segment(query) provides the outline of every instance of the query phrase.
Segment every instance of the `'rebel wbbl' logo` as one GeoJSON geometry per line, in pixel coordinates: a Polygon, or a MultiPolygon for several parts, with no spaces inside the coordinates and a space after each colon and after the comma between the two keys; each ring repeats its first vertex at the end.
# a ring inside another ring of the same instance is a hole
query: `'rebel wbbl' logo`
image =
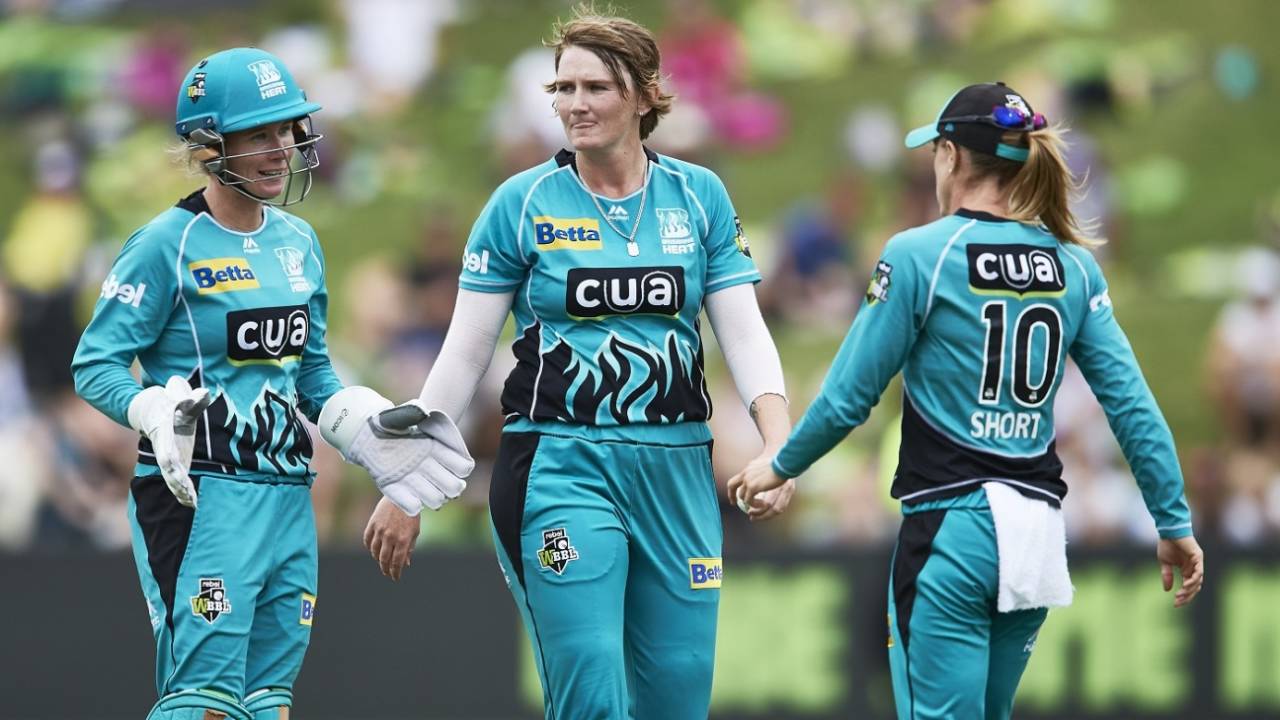
{"type": "Polygon", "coordinates": [[[561,527],[543,531],[543,547],[536,552],[541,568],[552,570],[558,575],[562,575],[566,567],[570,562],[578,560],[580,556],[577,549],[572,545],[565,528],[561,527]]]}
{"type": "Polygon", "coordinates": [[[1061,260],[1053,249],[1024,244],[971,244],[966,247],[970,287],[976,294],[993,295],[1035,296],[1060,296],[1065,290],[1064,272],[1061,260]]]}
{"type": "Polygon", "coordinates": [[[304,305],[297,305],[243,310],[227,313],[227,355],[233,365],[260,363],[279,364],[300,359],[309,336],[310,322],[308,307],[304,305]]]}
{"type": "Polygon", "coordinates": [[[678,266],[610,268],[574,268],[569,270],[566,288],[566,308],[570,316],[581,318],[590,318],[641,313],[646,314],[677,315],[683,304],[685,295],[684,269],[678,266]]]}
{"type": "Polygon", "coordinates": [[[199,578],[199,590],[197,594],[189,598],[193,615],[201,617],[208,623],[212,625],[221,615],[231,613],[232,606],[227,589],[222,578],[199,578]]]}

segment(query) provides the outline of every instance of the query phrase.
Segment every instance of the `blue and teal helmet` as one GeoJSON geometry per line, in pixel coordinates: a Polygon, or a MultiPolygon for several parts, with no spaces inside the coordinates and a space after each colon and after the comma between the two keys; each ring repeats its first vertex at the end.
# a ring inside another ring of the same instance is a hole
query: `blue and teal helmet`
{"type": "Polygon", "coordinates": [[[248,47],[228,49],[209,56],[188,70],[177,97],[175,130],[191,149],[213,148],[218,156],[204,162],[205,168],[221,181],[254,199],[272,204],[285,205],[303,200],[311,187],[311,172],[319,163],[315,145],[322,136],[311,132],[308,116],[322,108],[309,100],[279,57],[260,49],[248,47]],[[295,143],[284,149],[297,150],[302,163],[290,172],[290,184],[284,192],[285,201],[277,202],[248,193],[244,186],[256,181],[229,172],[227,160],[233,158],[225,153],[225,137],[231,133],[289,120],[299,120],[295,143]],[[301,195],[291,200],[292,176],[301,173],[306,175],[301,195]]]}

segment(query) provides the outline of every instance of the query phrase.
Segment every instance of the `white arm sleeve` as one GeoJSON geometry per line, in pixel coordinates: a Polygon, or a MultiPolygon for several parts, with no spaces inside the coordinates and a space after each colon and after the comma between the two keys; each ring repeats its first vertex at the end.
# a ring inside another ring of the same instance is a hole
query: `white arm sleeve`
{"type": "Polygon", "coordinates": [[[472,291],[459,288],[455,308],[447,334],[436,362],[429,373],[419,397],[425,408],[441,410],[456,422],[467,408],[493,357],[498,339],[512,305],[515,291],[503,293],[488,293],[472,291]]]}
{"type": "Polygon", "coordinates": [[[705,309],[713,331],[725,357],[726,365],[745,406],[749,407],[754,400],[764,394],[776,394],[786,398],[784,378],[778,352],[760,311],[752,283],[744,283],[713,292],[705,298],[705,309]]]}

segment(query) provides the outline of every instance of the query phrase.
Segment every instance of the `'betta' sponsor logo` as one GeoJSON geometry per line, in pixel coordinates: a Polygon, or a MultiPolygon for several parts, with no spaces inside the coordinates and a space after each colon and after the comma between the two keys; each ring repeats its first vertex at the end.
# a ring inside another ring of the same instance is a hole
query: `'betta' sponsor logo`
{"type": "Polygon", "coordinates": [[[147,287],[145,283],[132,284],[119,282],[114,272],[102,283],[100,297],[104,299],[115,299],[124,304],[136,308],[140,306],[147,287]]]}
{"type": "Polygon", "coordinates": [[[539,251],[545,251],[566,249],[575,250],[600,250],[602,245],[598,221],[590,218],[565,219],[545,216],[533,217],[535,245],[539,251]]]}
{"type": "Polygon", "coordinates": [[[227,355],[233,365],[259,363],[280,364],[301,359],[309,335],[310,325],[309,311],[306,305],[297,305],[243,310],[227,313],[227,355]]]}
{"type": "Polygon", "coordinates": [[[993,245],[973,244],[966,247],[968,262],[970,287],[975,293],[987,295],[1044,296],[1059,296],[1065,291],[1063,266],[1056,252],[1046,248],[1023,244],[1011,244],[993,245]]]}
{"type": "Polygon", "coordinates": [[[695,590],[720,588],[723,580],[723,563],[721,558],[689,558],[690,588],[695,590]]]}
{"type": "Polygon", "coordinates": [[[658,267],[614,268],[575,268],[569,270],[566,288],[566,309],[571,316],[581,318],[593,318],[613,315],[642,314],[676,315],[683,305],[685,294],[684,269],[678,266],[658,267]]]}
{"type": "Polygon", "coordinates": [[[203,295],[260,288],[258,278],[246,258],[215,258],[189,263],[188,267],[196,286],[198,294],[203,295]]]}
{"type": "Polygon", "coordinates": [[[300,613],[299,624],[309,627],[313,625],[316,606],[316,596],[305,592],[301,594],[300,613]]]}

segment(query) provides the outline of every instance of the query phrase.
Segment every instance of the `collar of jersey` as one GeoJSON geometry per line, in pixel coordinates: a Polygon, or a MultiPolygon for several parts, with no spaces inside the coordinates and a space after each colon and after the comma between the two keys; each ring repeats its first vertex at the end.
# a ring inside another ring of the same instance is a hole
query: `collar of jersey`
{"type": "MultiPolygon", "coordinates": [[[[566,149],[562,149],[555,154],[554,158],[558,167],[571,166],[576,175],[577,172],[576,159],[576,152],[566,149]]],[[[649,161],[658,164],[660,156],[646,146],[642,146],[645,154],[649,161]]]]}
{"type": "Polygon", "coordinates": [[[228,233],[240,236],[250,236],[258,234],[267,226],[269,209],[264,207],[263,218],[262,222],[258,228],[248,232],[233,230],[224,226],[216,220],[210,208],[204,195],[204,189],[202,188],[181,199],[176,206],[198,216],[202,213],[219,228],[228,233]]]}
{"type": "Polygon", "coordinates": [[[955,216],[987,222],[1016,222],[1012,219],[999,216],[983,211],[970,210],[966,208],[960,208],[954,212],[955,216]]]}

